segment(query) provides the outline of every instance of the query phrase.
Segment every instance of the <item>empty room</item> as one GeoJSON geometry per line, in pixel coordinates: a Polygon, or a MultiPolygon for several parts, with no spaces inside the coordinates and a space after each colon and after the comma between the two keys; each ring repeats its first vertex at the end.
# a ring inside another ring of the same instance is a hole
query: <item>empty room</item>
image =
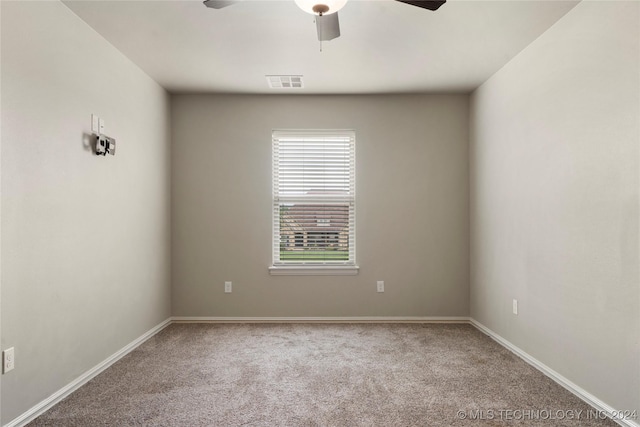
{"type": "Polygon", "coordinates": [[[0,1],[0,277],[0,426],[473,426],[480,425],[599,426],[640,427],[640,3],[636,1],[453,0],[441,1],[367,0],[110,0],[0,1]]]}

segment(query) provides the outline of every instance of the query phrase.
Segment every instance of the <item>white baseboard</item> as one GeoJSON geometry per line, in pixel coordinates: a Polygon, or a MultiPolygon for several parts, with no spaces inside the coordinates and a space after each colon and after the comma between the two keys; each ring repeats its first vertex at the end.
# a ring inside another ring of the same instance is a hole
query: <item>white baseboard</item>
{"type": "Polygon", "coordinates": [[[458,316],[410,317],[379,317],[375,316],[367,317],[206,317],[199,317],[177,316],[172,318],[173,323],[469,323],[469,317],[458,316]]]}
{"type": "Polygon", "coordinates": [[[171,317],[162,322],[115,353],[70,383],[7,424],[3,427],[21,427],[27,424],[48,410],[85,384],[146,341],[166,327],[171,324],[171,317]]]}
{"type": "Polygon", "coordinates": [[[612,407],[580,387],[524,351],[482,324],[474,319],[470,317],[470,323],[479,330],[484,333],[534,367],[563,387],[597,410],[611,418],[617,423],[622,426],[629,427],[640,427],[640,425],[632,420],[628,419],[613,419],[612,414],[621,413],[612,407]]]}

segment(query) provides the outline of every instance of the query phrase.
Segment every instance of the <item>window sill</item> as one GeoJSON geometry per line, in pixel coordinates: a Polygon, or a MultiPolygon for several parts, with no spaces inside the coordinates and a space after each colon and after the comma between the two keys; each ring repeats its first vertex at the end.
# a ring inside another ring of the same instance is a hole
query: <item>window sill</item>
{"type": "Polygon", "coordinates": [[[328,276],[351,275],[357,275],[359,271],[359,266],[310,266],[273,266],[269,267],[270,275],[283,275],[302,276],[309,275],[328,276]]]}

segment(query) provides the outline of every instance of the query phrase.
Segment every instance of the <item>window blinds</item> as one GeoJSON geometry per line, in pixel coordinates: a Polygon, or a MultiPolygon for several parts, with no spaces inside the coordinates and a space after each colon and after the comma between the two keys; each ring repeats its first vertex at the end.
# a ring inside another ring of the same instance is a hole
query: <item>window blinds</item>
{"type": "Polygon", "coordinates": [[[273,147],[273,265],[355,265],[355,135],[353,131],[275,131],[272,136],[273,147]]]}

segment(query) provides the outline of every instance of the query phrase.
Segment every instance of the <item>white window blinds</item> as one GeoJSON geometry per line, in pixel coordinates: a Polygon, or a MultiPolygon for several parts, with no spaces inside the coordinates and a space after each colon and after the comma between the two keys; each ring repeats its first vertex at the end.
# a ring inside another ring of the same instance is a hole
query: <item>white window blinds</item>
{"type": "Polygon", "coordinates": [[[355,135],[353,131],[275,131],[272,136],[273,148],[273,266],[301,265],[322,266],[355,265],[355,135]]]}

